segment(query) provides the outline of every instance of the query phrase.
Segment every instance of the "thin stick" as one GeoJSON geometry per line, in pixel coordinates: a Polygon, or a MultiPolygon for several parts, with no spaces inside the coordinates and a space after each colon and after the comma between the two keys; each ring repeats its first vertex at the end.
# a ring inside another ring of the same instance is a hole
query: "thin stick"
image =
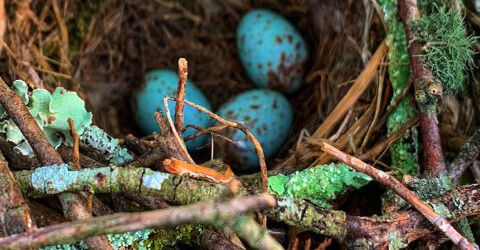
{"type": "Polygon", "coordinates": [[[80,161],[79,144],[79,137],[77,132],[75,128],[74,120],[72,118],[68,118],[68,120],[67,120],[70,127],[70,133],[72,137],[73,141],[73,146],[72,150],[73,152],[73,162],[72,160],[75,169],[80,169],[81,167],[80,161]]]}
{"type": "Polygon", "coordinates": [[[480,153],[480,127],[474,134],[462,147],[458,154],[449,166],[449,175],[452,180],[455,184],[458,184],[460,178],[467,167],[472,165],[472,164],[476,159],[480,153]]]}
{"type": "MultiPolygon", "coordinates": [[[[268,193],[268,181],[267,168],[266,164],[263,150],[260,143],[256,138],[243,124],[236,122],[229,121],[219,116],[205,108],[197,104],[191,102],[185,99],[184,102],[193,107],[205,113],[209,116],[217,121],[233,128],[238,129],[245,133],[252,142],[254,146],[259,160],[259,164],[261,169],[263,191],[268,193]]],[[[164,100],[164,104],[166,107],[167,99],[174,99],[170,97],[166,97],[164,100]]]]}
{"type": "Polygon", "coordinates": [[[184,106],[185,92],[188,74],[188,67],[187,62],[185,58],[180,58],[178,61],[178,86],[176,99],[175,114],[175,127],[177,131],[181,136],[184,116],[184,106]]]}
{"type": "Polygon", "coordinates": [[[358,159],[339,150],[324,141],[322,144],[322,149],[333,156],[349,165],[356,170],[366,174],[389,188],[412,205],[443,233],[454,242],[453,243],[462,249],[467,249],[472,250],[477,248],[459,233],[455,229],[447,220],[439,215],[429,206],[414,193],[407,188],[393,176],[387,173],[377,169],[366,163],[358,159]]]}
{"type": "Polygon", "coordinates": [[[231,220],[237,215],[260,209],[271,207],[275,205],[275,199],[271,196],[267,194],[236,198],[224,203],[220,203],[211,201],[175,208],[136,213],[119,213],[76,222],[64,223],[41,228],[31,233],[24,233],[0,239],[0,249],[31,249],[56,244],[61,244],[72,243],[95,235],[114,234],[156,227],[161,227],[193,223],[210,224],[217,223],[220,218],[226,220],[231,220]]]}

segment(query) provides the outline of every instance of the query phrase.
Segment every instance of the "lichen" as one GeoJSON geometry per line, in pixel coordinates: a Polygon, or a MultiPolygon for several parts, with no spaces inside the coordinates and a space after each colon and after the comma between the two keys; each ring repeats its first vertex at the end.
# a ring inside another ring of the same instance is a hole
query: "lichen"
{"type": "Polygon", "coordinates": [[[71,185],[77,181],[78,175],[78,171],[69,171],[69,166],[66,164],[59,165],[55,165],[36,168],[33,172],[31,178],[31,184],[34,189],[42,191],[47,194],[55,194],[63,192],[71,185]]]}
{"type": "Polygon", "coordinates": [[[161,190],[163,182],[171,176],[169,174],[156,171],[153,171],[147,168],[142,178],[142,186],[149,189],[154,189],[161,190]]]}
{"type": "Polygon", "coordinates": [[[408,246],[400,237],[397,232],[390,232],[388,235],[389,242],[388,249],[391,250],[397,250],[402,249],[408,246]]]}
{"type": "Polygon", "coordinates": [[[95,149],[104,155],[105,155],[108,161],[113,164],[121,164],[128,161],[132,160],[134,158],[126,149],[121,147],[118,142],[118,139],[112,137],[99,127],[92,125],[85,129],[85,130],[81,136],[81,141],[91,147],[95,149]]]}
{"type": "Polygon", "coordinates": [[[319,206],[327,208],[331,207],[329,201],[334,200],[336,196],[345,193],[350,187],[358,188],[369,182],[371,178],[364,174],[356,171],[344,164],[330,164],[328,165],[321,165],[301,171],[298,171],[288,176],[282,175],[276,175],[268,178],[269,184],[269,192],[276,195],[293,198],[306,199],[319,206]]]}
{"type": "Polygon", "coordinates": [[[425,200],[435,198],[441,196],[447,192],[452,188],[452,182],[447,174],[441,174],[436,178],[428,178],[416,179],[410,186],[420,198],[425,200]]]}
{"type": "MultiPolygon", "coordinates": [[[[82,134],[85,128],[91,125],[92,119],[92,114],[85,109],[85,104],[83,100],[79,98],[76,92],[68,91],[58,86],[52,95],[46,89],[36,89],[32,91],[31,96],[28,95],[28,87],[24,81],[16,80],[13,85],[13,89],[22,99],[27,106],[30,112],[50,143],[56,148],[64,142],[68,145],[72,145],[72,138],[70,134],[70,127],[67,120],[71,118],[74,120],[77,133],[82,134]]],[[[3,109],[0,112],[1,121],[0,122],[0,133],[5,133],[8,141],[12,142],[16,145],[15,150],[21,154],[33,157],[34,153],[31,147],[21,132],[11,118],[10,120],[3,109]]]]}
{"type": "MultiPolygon", "coordinates": [[[[391,105],[396,102],[407,85],[410,78],[409,57],[407,49],[407,45],[403,24],[397,20],[397,0],[379,0],[385,15],[384,15],[388,28],[386,39],[386,43],[389,48],[388,55],[388,68],[390,81],[392,85],[393,93],[391,105]]],[[[392,172],[396,177],[401,178],[403,174],[418,175],[418,168],[415,145],[417,140],[417,133],[413,128],[390,145],[392,172]]],[[[399,102],[397,108],[388,116],[387,124],[388,134],[391,134],[398,130],[415,116],[416,110],[415,106],[411,99],[411,94],[406,94],[399,102]]]]}
{"type": "MultiPolygon", "coordinates": [[[[119,234],[111,234],[105,235],[110,242],[114,250],[115,249],[126,249],[124,248],[133,249],[137,249],[141,250],[152,249],[148,240],[147,240],[153,231],[149,229],[135,231],[119,234]]],[[[83,240],[75,243],[69,244],[58,245],[41,248],[43,250],[85,250],[89,249],[87,244],[83,240]]]]}
{"type": "Polygon", "coordinates": [[[468,36],[463,21],[461,14],[455,10],[449,10],[443,7],[436,7],[431,13],[422,15],[419,19],[413,20],[410,26],[414,34],[416,40],[424,44],[424,55],[427,66],[431,69],[433,74],[442,84],[444,93],[458,93],[464,90],[466,81],[466,72],[472,68],[474,52],[472,46],[476,39],[475,37],[468,36]]]}

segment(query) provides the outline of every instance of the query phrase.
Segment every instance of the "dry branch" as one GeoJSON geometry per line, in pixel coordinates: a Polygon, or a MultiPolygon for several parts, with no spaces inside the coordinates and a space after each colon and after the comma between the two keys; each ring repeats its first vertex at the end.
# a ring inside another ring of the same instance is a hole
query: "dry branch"
{"type": "Polygon", "coordinates": [[[399,181],[391,175],[375,168],[350,155],[344,153],[325,142],[324,141],[322,148],[324,151],[334,156],[357,170],[368,175],[377,181],[388,187],[412,205],[420,212],[433,224],[442,232],[451,239],[453,243],[462,249],[475,249],[475,247],[465,238],[459,233],[455,229],[447,220],[439,215],[429,206],[414,193],[407,188],[399,181]]]}
{"type": "Polygon", "coordinates": [[[180,58],[178,61],[178,86],[176,99],[175,114],[175,127],[178,133],[182,134],[182,130],[184,115],[184,109],[183,111],[185,95],[188,73],[188,69],[187,62],[184,58],[180,58]]]}
{"type": "MultiPolygon", "coordinates": [[[[184,224],[188,223],[209,224],[215,224],[221,221],[235,220],[236,216],[255,210],[271,207],[275,205],[275,199],[267,194],[252,196],[236,198],[224,203],[219,203],[212,201],[204,202],[182,207],[136,213],[119,213],[76,222],[64,223],[38,229],[33,232],[20,234],[0,239],[0,249],[18,249],[35,248],[50,245],[72,243],[96,235],[113,234],[144,229],[155,227],[160,227],[184,224]]],[[[268,249],[282,249],[280,245],[273,240],[268,234],[264,234],[262,240],[278,246],[268,249]]],[[[238,222],[236,225],[243,228],[247,223],[238,222]]],[[[246,232],[250,229],[245,228],[246,232]]]]}

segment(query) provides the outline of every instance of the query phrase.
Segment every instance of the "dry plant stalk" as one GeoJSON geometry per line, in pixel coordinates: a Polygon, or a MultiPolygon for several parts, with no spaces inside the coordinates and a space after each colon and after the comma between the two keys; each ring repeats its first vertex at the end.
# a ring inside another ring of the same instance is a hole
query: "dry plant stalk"
{"type": "Polygon", "coordinates": [[[187,60],[184,58],[180,58],[178,61],[178,86],[176,99],[175,114],[175,127],[178,133],[182,134],[182,130],[184,115],[184,103],[186,87],[188,75],[188,67],[187,60]]]}
{"type": "Polygon", "coordinates": [[[382,183],[408,202],[413,206],[421,213],[442,232],[456,245],[461,249],[470,250],[476,249],[472,243],[471,243],[464,237],[444,218],[439,215],[429,206],[414,193],[407,188],[393,176],[383,171],[379,170],[368,164],[358,159],[339,150],[327,143],[323,141],[322,149],[336,158],[344,162],[356,170],[368,175],[380,183],[382,183]]]}
{"type": "Polygon", "coordinates": [[[74,120],[72,118],[68,118],[68,120],[67,120],[70,127],[70,133],[73,139],[73,146],[72,150],[73,154],[73,164],[76,169],[80,169],[81,167],[80,159],[79,146],[79,137],[77,132],[75,128],[74,120]]]}

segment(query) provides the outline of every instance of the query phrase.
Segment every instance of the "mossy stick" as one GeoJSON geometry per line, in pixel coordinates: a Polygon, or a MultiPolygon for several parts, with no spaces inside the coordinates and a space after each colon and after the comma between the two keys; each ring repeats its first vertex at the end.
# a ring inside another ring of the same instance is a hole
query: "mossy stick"
{"type": "MultiPolygon", "coordinates": [[[[12,118],[32,147],[37,156],[43,164],[47,165],[54,164],[62,164],[63,160],[59,153],[55,151],[28,110],[21,97],[11,90],[0,77],[0,103],[10,117],[12,118]]],[[[70,193],[65,193],[58,196],[62,204],[66,217],[71,220],[85,219],[91,217],[91,213],[87,209],[78,195],[70,193]]],[[[87,239],[87,243],[94,248],[113,249],[105,236],[100,236],[87,239]]]]}
{"type": "Polygon", "coordinates": [[[71,243],[91,236],[109,234],[120,233],[156,227],[160,227],[185,224],[187,223],[208,224],[215,224],[221,221],[235,220],[235,216],[259,209],[271,207],[275,205],[275,200],[272,196],[265,194],[253,196],[241,197],[222,203],[211,201],[175,208],[136,213],[121,213],[93,218],[82,221],[59,224],[42,228],[30,233],[17,234],[17,235],[0,239],[0,249],[16,249],[35,248],[49,245],[71,243]]]}
{"type": "Polygon", "coordinates": [[[32,220],[29,210],[30,210],[10,170],[7,162],[0,150],[0,228],[0,237],[16,234],[24,232],[28,232],[36,228],[35,224],[32,220]]]}
{"type": "Polygon", "coordinates": [[[439,215],[429,206],[414,193],[407,188],[399,181],[391,175],[375,168],[358,159],[339,150],[324,141],[321,146],[323,150],[349,165],[356,170],[366,174],[389,188],[412,205],[420,212],[433,224],[442,232],[451,239],[453,243],[462,249],[476,249],[473,244],[472,244],[464,237],[444,218],[439,215]]]}
{"type": "Polygon", "coordinates": [[[407,46],[410,58],[410,66],[415,89],[415,97],[419,110],[418,114],[420,122],[420,126],[426,158],[426,175],[437,176],[441,173],[446,171],[446,167],[442,150],[437,118],[437,102],[438,98],[442,93],[442,85],[435,79],[431,70],[426,65],[424,59],[421,55],[423,54],[422,44],[414,39],[414,35],[409,26],[413,20],[418,19],[420,15],[418,9],[416,0],[399,0],[399,14],[404,24],[404,28],[408,46],[407,46]]]}

